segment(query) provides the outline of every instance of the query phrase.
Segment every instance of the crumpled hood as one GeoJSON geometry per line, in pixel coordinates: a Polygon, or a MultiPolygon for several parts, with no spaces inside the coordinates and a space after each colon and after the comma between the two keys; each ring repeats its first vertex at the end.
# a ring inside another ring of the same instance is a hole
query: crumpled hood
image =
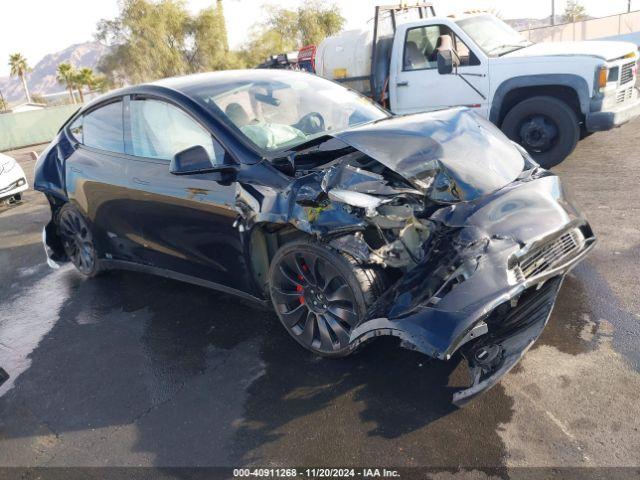
{"type": "Polygon", "coordinates": [[[506,58],[537,56],[570,56],[581,55],[599,58],[606,60],[613,60],[637,51],[637,46],[631,42],[611,41],[568,41],[566,42],[546,42],[534,44],[528,47],[517,50],[502,56],[506,58]]]}
{"type": "Polygon", "coordinates": [[[515,180],[524,168],[524,159],[516,147],[492,124],[466,108],[456,108],[433,112],[389,118],[334,134],[334,136],[379,162],[403,177],[432,200],[441,203],[454,203],[473,200],[498,190],[515,180]]]}

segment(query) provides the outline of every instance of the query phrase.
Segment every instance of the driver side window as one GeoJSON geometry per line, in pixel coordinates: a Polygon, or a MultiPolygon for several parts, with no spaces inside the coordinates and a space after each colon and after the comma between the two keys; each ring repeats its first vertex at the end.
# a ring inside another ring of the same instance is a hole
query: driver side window
{"type": "Polygon", "coordinates": [[[223,162],[224,151],[219,143],[199,124],[184,111],[166,102],[152,99],[137,99],[130,102],[131,143],[129,154],[136,156],[170,161],[177,153],[194,146],[202,146],[207,152],[214,165],[223,162]]]}
{"type": "Polygon", "coordinates": [[[403,65],[403,70],[406,71],[436,68],[436,53],[437,43],[441,30],[440,25],[429,26],[414,28],[407,31],[404,48],[403,65]]]}
{"type": "Polygon", "coordinates": [[[403,58],[403,71],[431,69],[437,68],[437,54],[441,41],[441,36],[449,36],[451,40],[451,44],[458,54],[460,58],[460,66],[476,65],[480,64],[479,60],[467,46],[458,36],[454,34],[450,28],[444,25],[430,25],[421,27],[413,28],[408,30],[406,35],[403,58]]]}

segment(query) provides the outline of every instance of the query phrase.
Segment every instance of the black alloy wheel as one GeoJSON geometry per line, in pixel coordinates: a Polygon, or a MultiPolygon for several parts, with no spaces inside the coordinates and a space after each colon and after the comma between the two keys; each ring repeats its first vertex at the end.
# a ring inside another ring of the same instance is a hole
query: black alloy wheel
{"type": "Polygon", "coordinates": [[[366,309],[366,299],[372,285],[368,282],[362,282],[360,278],[373,279],[372,275],[358,276],[357,273],[372,273],[352,263],[342,255],[329,249],[310,242],[297,242],[293,245],[285,245],[274,257],[270,270],[270,288],[272,300],[276,311],[282,323],[292,336],[302,345],[315,353],[325,356],[343,356],[351,353],[350,334],[359,322],[366,309]]]}
{"type": "Polygon", "coordinates": [[[67,256],[79,272],[87,276],[94,276],[98,271],[98,263],[97,254],[94,246],[92,233],[87,223],[81,214],[72,206],[68,204],[61,208],[58,217],[58,229],[61,241],[67,256]]]}

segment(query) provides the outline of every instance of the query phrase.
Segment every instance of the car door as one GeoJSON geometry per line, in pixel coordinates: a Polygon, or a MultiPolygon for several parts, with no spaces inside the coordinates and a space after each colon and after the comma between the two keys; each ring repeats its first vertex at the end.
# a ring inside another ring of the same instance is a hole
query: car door
{"type": "Polygon", "coordinates": [[[123,98],[116,98],[99,105],[80,116],[69,127],[69,133],[76,145],[74,153],[66,160],[65,169],[67,192],[69,199],[83,214],[90,223],[96,245],[101,256],[112,259],[135,261],[139,259],[140,244],[135,242],[139,236],[135,212],[128,201],[131,195],[131,187],[128,175],[128,162],[126,158],[124,143],[123,112],[123,98]]]}
{"type": "Polygon", "coordinates": [[[135,194],[135,206],[145,248],[143,256],[145,264],[244,291],[249,290],[248,270],[245,264],[240,234],[236,224],[239,214],[235,207],[236,184],[222,182],[218,173],[207,173],[187,175],[172,175],[169,170],[171,160],[176,153],[197,145],[204,147],[213,162],[223,162],[226,152],[207,130],[181,108],[160,99],[139,97],[131,98],[129,105],[130,140],[127,147],[130,158],[129,171],[135,194]]]}
{"type": "Polygon", "coordinates": [[[487,109],[487,96],[489,88],[488,69],[487,63],[445,24],[431,24],[411,28],[399,27],[397,35],[404,39],[402,45],[395,47],[392,62],[392,73],[391,104],[394,108],[395,113],[406,114],[457,106],[467,106],[477,109],[478,113],[484,115],[487,109]],[[464,80],[453,74],[439,74],[437,68],[437,52],[440,36],[448,35],[460,58],[460,66],[458,70],[478,91],[466,84],[464,80]]]}

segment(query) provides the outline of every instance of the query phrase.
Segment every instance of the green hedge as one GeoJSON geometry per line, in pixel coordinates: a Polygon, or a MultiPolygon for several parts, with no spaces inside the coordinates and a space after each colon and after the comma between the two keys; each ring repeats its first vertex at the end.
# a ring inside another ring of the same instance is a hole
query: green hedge
{"type": "Polygon", "coordinates": [[[52,140],[61,126],[79,107],[79,105],[63,105],[43,109],[17,113],[13,112],[9,113],[0,114],[0,151],[10,150],[36,144],[48,142],[52,140]]]}

